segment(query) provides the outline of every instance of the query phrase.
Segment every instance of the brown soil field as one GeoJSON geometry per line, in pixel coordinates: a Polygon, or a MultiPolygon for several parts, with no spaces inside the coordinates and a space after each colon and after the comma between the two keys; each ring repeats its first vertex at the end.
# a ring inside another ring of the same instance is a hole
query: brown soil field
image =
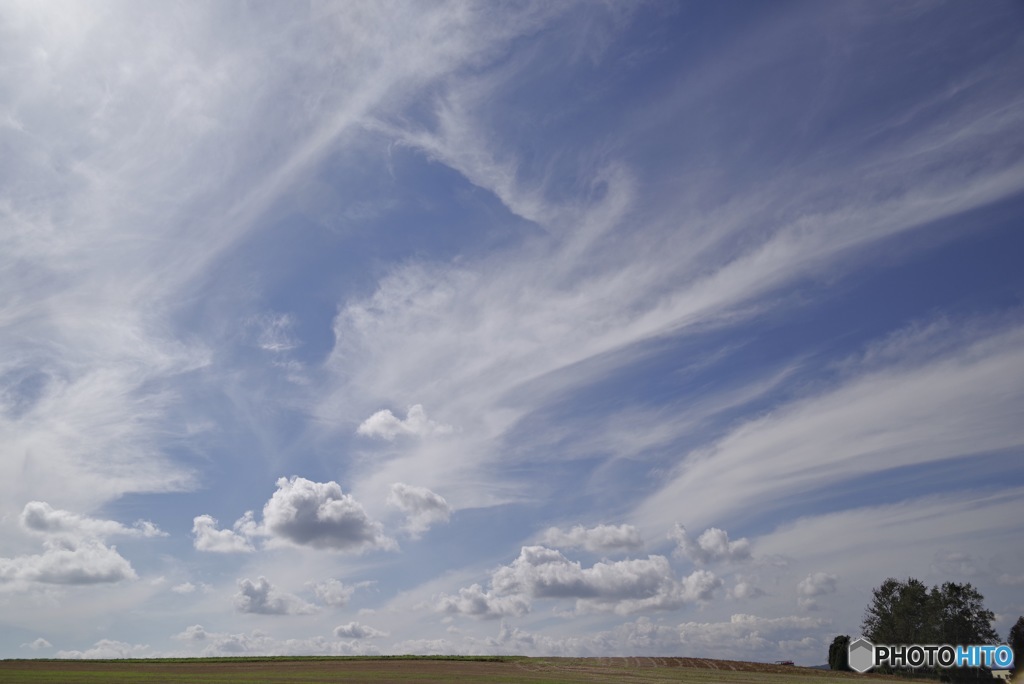
{"type": "Polygon", "coordinates": [[[615,682],[650,683],[665,682],[744,684],[760,682],[780,684],[816,684],[851,678],[863,684],[900,681],[893,677],[867,676],[772,664],[674,657],[576,658],[415,658],[271,658],[132,660],[107,661],[25,660],[0,661],[0,682],[366,682],[615,682]]]}

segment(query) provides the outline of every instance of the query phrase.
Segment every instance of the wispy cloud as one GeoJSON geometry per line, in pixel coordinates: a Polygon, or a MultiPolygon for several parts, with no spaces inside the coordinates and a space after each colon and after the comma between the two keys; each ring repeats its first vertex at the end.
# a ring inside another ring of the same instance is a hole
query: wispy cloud
{"type": "Polygon", "coordinates": [[[1024,386],[1011,370],[1024,363],[1020,350],[1024,332],[1013,326],[984,335],[920,366],[914,362],[895,364],[850,377],[830,391],[781,407],[768,416],[745,423],[709,448],[688,455],[666,487],[639,506],[635,517],[647,524],[668,526],[670,515],[707,522],[741,518],[745,511],[763,511],[795,493],[809,494],[836,483],[903,466],[925,466],[946,460],[1016,447],[1024,443],[1024,431],[1007,408],[1024,402],[1024,386]],[[708,494],[721,487],[732,493],[728,498],[708,494]]]}
{"type": "Polygon", "coordinates": [[[583,548],[592,552],[627,551],[635,551],[643,547],[644,543],[638,529],[630,525],[598,525],[589,529],[579,524],[566,531],[555,528],[550,528],[543,534],[543,542],[548,545],[565,548],[583,548]]]}

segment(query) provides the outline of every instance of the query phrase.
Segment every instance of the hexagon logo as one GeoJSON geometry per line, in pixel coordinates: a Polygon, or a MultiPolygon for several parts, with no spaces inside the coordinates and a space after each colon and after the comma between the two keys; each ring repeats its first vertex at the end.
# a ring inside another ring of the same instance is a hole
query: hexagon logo
{"type": "Polygon", "coordinates": [[[873,667],[874,663],[874,645],[866,639],[862,637],[858,637],[857,639],[850,642],[848,646],[848,664],[851,669],[859,673],[865,673],[873,667]]]}

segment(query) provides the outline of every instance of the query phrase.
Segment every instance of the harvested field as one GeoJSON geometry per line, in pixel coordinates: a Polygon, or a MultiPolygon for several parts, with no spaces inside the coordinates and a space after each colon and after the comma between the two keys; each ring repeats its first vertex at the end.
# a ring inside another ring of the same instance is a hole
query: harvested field
{"type": "Polygon", "coordinates": [[[852,678],[864,684],[895,681],[893,677],[869,677],[797,667],[747,662],[667,657],[585,658],[530,658],[514,657],[441,657],[323,658],[319,657],[121,660],[113,661],[19,660],[0,661],[0,682],[267,682],[496,682],[667,682],[743,684],[761,682],[780,684],[816,684],[852,678]]]}

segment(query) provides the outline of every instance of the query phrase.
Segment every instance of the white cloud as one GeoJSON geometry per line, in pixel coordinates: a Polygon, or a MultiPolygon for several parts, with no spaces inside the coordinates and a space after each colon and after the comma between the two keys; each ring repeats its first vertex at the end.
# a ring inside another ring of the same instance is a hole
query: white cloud
{"type": "Polygon", "coordinates": [[[261,576],[254,582],[248,579],[243,579],[238,582],[239,591],[234,597],[234,605],[239,612],[272,615],[283,615],[306,614],[316,612],[316,607],[291,594],[279,592],[265,578],[261,576]]]}
{"type": "Polygon", "coordinates": [[[21,645],[22,648],[29,648],[33,650],[40,650],[53,648],[52,644],[44,638],[40,637],[31,642],[22,644],[21,645]]]}
{"type": "Polygon", "coordinates": [[[744,560],[750,557],[750,545],[747,539],[743,538],[730,542],[727,532],[721,529],[712,527],[704,531],[696,541],[690,538],[684,526],[676,523],[670,536],[678,543],[675,553],[688,558],[696,563],[704,564],[722,561],[735,561],[744,560]]]}
{"type": "Polygon", "coordinates": [[[817,609],[818,605],[816,598],[836,592],[838,579],[837,575],[821,572],[816,572],[810,574],[798,583],[797,588],[798,602],[801,607],[808,610],[817,609]]]}
{"type": "Polygon", "coordinates": [[[263,508],[263,527],[266,534],[281,542],[321,549],[353,551],[363,551],[369,549],[396,549],[395,541],[384,535],[380,523],[371,520],[362,507],[352,496],[344,493],[336,482],[315,482],[299,477],[277,480],[277,490],[263,508]]]}
{"type": "Polygon", "coordinates": [[[578,612],[609,611],[625,614],[646,610],[676,609],[686,604],[709,600],[722,581],[710,571],[698,570],[681,580],[676,580],[666,557],[652,555],[647,558],[595,563],[591,568],[583,568],[578,561],[571,561],[558,551],[541,546],[523,546],[519,556],[510,565],[501,567],[492,573],[490,592],[477,585],[461,590],[458,597],[443,596],[437,606],[442,610],[490,618],[525,612],[523,599],[573,599],[578,612]]]}
{"type": "MultiPolygon", "coordinates": [[[[486,482],[499,500],[512,486],[492,474],[492,466],[512,426],[569,390],[596,382],[645,353],[642,343],[665,335],[681,336],[736,322],[784,305],[788,298],[769,299],[772,293],[803,278],[830,280],[850,272],[870,247],[1017,192],[1024,170],[1009,159],[979,161],[987,170],[965,183],[951,180],[966,156],[974,157],[968,138],[985,150],[993,130],[983,132],[976,119],[960,112],[909,137],[899,150],[866,146],[832,174],[809,174],[799,166],[773,175],[770,183],[744,193],[718,186],[694,169],[691,188],[674,198],[648,196],[633,171],[617,160],[571,168],[578,187],[602,189],[574,194],[554,190],[552,176],[530,174],[535,167],[489,127],[503,79],[490,77],[460,81],[439,95],[434,127],[380,125],[379,130],[462,174],[471,183],[492,193],[512,212],[536,227],[538,237],[523,249],[511,249],[449,263],[410,262],[388,273],[371,296],[347,300],[335,322],[336,345],[330,364],[336,384],[322,414],[336,415],[342,407],[366,411],[357,397],[392,402],[413,396],[447,416],[457,416],[468,449],[457,457],[421,446],[400,458],[374,464],[373,486],[408,477],[401,473],[416,468],[418,482],[429,487],[458,482],[444,491],[461,507],[462,497],[484,499],[479,483],[486,482]],[[924,181],[909,188],[904,180],[912,168],[924,181]],[[708,207],[701,194],[734,198],[708,207]],[[644,240],[622,239],[639,231],[644,240]]],[[[1020,115],[995,116],[989,123],[1003,134],[1014,135],[1020,115]]],[[[395,416],[381,416],[382,426],[397,424],[395,416]]],[[[513,493],[527,499],[532,493],[524,486],[513,493]]],[[[650,507],[672,511],[666,500],[650,507]]],[[[1005,106],[1019,96],[998,96],[1005,106]]]]}
{"type": "Polygon", "coordinates": [[[355,622],[350,622],[334,628],[333,633],[337,637],[351,639],[369,639],[386,637],[389,633],[355,622]]]}
{"type": "Polygon", "coordinates": [[[205,641],[209,636],[209,634],[202,625],[196,624],[188,627],[180,633],[172,636],[173,639],[184,641],[205,641]]]}
{"type": "Polygon", "coordinates": [[[827,620],[807,617],[793,616],[767,618],[744,614],[735,614],[726,622],[708,622],[704,623],[690,622],[680,624],[677,629],[682,648],[690,652],[715,654],[715,657],[742,660],[769,660],[792,655],[784,643],[808,637],[815,638],[830,624],[827,620]]]}
{"type": "Polygon", "coordinates": [[[402,483],[393,483],[387,501],[389,505],[399,508],[406,513],[407,519],[406,530],[416,538],[435,524],[448,522],[452,511],[447,501],[441,496],[425,488],[413,486],[402,483]]]}
{"type": "Polygon", "coordinates": [[[166,537],[166,533],[158,529],[151,521],[139,520],[130,528],[115,521],[91,518],[63,510],[55,509],[46,502],[33,501],[26,504],[19,518],[23,527],[28,531],[50,535],[67,535],[74,538],[89,537],[101,539],[111,536],[142,537],[166,537]]]}
{"type": "Polygon", "coordinates": [[[253,318],[248,322],[257,328],[257,345],[265,351],[276,353],[287,352],[299,346],[292,333],[295,322],[289,314],[264,314],[253,318]]]}
{"type": "Polygon", "coordinates": [[[357,434],[370,437],[376,437],[391,441],[400,435],[409,435],[421,437],[450,434],[454,431],[452,426],[438,423],[427,417],[422,405],[416,404],[408,409],[406,418],[402,421],[392,414],[390,410],[382,410],[378,411],[365,420],[357,429],[357,434]]]}
{"type": "Polygon", "coordinates": [[[457,614],[486,619],[495,619],[510,616],[520,616],[526,614],[530,609],[529,601],[521,595],[501,596],[486,591],[478,584],[473,584],[468,587],[460,588],[457,596],[442,594],[436,602],[435,606],[437,610],[451,614],[457,614]]]}
{"type": "Polygon", "coordinates": [[[581,525],[577,525],[566,531],[553,527],[548,529],[543,536],[543,542],[550,546],[568,548],[582,548],[594,552],[619,552],[634,551],[643,547],[644,542],[638,529],[631,525],[606,525],[602,524],[591,528],[587,528],[581,525]]]}
{"type": "Polygon", "coordinates": [[[117,553],[116,547],[109,547],[96,540],[85,540],[79,543],[56,540],[43,542],[46,549],[42,554],[0,558],[0,582],[18,580],[54,584],[87,584],[108,583],[137,579],[137,575],[128,561],[117,553]]]}
{"type": "Polygon", "coordinates": [[[336,579],[329,579],[324,582],[312,584],[312,589],[316,597],[324,604],[333,607],[342,607],[346,605],[355,591],[357,586],[347,585],[336,579]]]}
{"type": "MultiPolygon", "coordinates": [[[[187,647],[199,649],[198,654],[206,657],[233,656],[244,654],[275,655],[370,655],[379,654],[380,650],[372,645],[351,640],[345,641],[331,641],[322,637],[277,639],[267,633],[257,630],[246,633],[209,632],[201,624],[196,624],[171,637],[187,647]]],[[[383,632],[378,632],[373,636],[386,636],[383,632]]],[[[367,631],[373,628],[364,627],[367,631]]]]}
{"type": "Polygon", "coordinates": [[[180,594],[189,594],[195,592],[197,588],[193,583],[189,582],[185,582],[171,587],[171,591],[180,594]]]}
{"type": "Polygon", "coordinates": [[[730,592],[730,594],[733,598],[740,599],[745,599],[756,598],[764,595],[764,591],[749,581],[738,581],[730,592]]]}
{"type": "Polygon", "coordinates": [[[206,514],[195,517],[192,531],[194,536],[194,546],[197,550],[222,553],[243,552],[255,551],[251,539],[257,532],[257,527],[253,517],[253,513],[250,511],[234,523],[232,530],[217,528],[217,520],[206,514]]]}
{"type": "Polygon", "coordinates": [[[640,505],[633,516],[647,525],[668,524],[679,512],[679,501],[688,519],[715,519],[742,516],[744,512],[773,506],[797,494],[816,491],[854,477],[861,477],[898,467],[931,464],[958,457],[1024,446],[1024,426],[1007,407],[1024,405],[1024,385],[1017,374],[1007,370],[1024,366],[1024,327],[978,332],[971,343],[917,365],[912,361],[851,377],[830,391],[786,405],[765,416],[746,422],[710,447],[689,454],[663,488],[640,505]]]}
{"type": "Polygon", "coordinates": [[[154,655],[148,645],[131,644],[115,640],[103,639],[95,643],[93,647],[84,651],[74,650],[62,650],[57,652],[56,657],[60,659],[124,659],[145,657],[154,655]]]}

